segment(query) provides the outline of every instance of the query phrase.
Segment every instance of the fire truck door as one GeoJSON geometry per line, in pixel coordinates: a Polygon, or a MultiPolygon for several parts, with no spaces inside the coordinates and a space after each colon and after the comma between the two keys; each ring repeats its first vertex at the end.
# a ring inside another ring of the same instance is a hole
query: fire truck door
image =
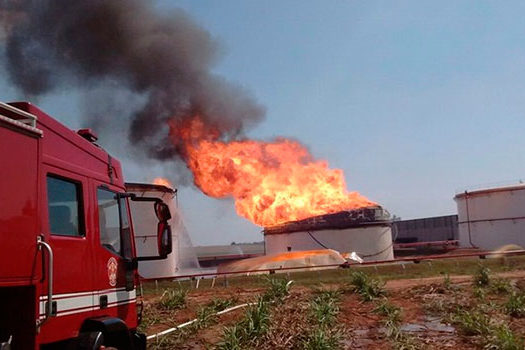
{"type": "Polygon", "coordinates": [[[108,185],[102,184],[96,190],[99,238],[95,247],[97,259],[100,265],[96,270],[95,280],[98,285],[98,289],[108,291],[99,295],[98,306],[100,310],[108,309],[109,313],[124,320],[132,320],[136,319],[135,310],[129,307],[136,302],[136,294],[134,288],[134,270],[131,264],[133,256],[131,230],[129,218],[129,211],[126,199],[118,196],[118,190],[110,189],[108,185]]]}
{"type": "MultiPolygon", "coordinates": [[[[90,222],[88,218],[89,199],[88,182],[85,177],[60,169],[47,166],[44,170],[43,188],[46,190],[44,209],[43,229],[45,233],[45,238],[51,247],[54,258],[53,271],[53,291],[52,313],[56,317],[52,317],[42,326],[61,331],[45,332],[41,333],[61,338],[76,336],[83,318],[89,317],[93,307],[93,297],[92,270],[89,268],[92,264],[91,242],[93,233],[86,224],[90,222]]],[[[47,300],[46,293],[50,276],[44,278],[43,294],[40,298],[40,318],[45,313],[47,300]]],[[[55,339],[46,339],[53,342],[55,339]]]]}

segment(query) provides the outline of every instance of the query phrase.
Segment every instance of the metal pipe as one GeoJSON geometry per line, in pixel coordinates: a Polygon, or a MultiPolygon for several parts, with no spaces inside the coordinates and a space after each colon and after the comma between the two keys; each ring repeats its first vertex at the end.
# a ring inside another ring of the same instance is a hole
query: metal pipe
{"type": "Polygon", "coordinates": [[[419,247],[422,246],[458,246],[460,241],[456,240],[444,240],[442,241],[434,241],[424,242],[402,243],[395,243],[394,245],[394,249],[399,248],[419,247]]]}
{"type": "Polygon", "coordinates": [[[469,192],[465,191],[465,199],[467,215],[467,221],[469,240],[469,244],[472,245],[470,246],[474,248],[477,247],[473,244],[471,236],[470,217],[469,211],[468,200],[468,193],[469,192]]]}
{"type": "Polygon", "coordinates": [[[458,224],[467,223],[467,222],[471,223],[484,222],[494,222],[501,221],[520,220],[524,220],[525,218],[525,216],[519,216],[517,217],[510,217],[500,218],[486,219],[470,220],[458,222],[458,224]]]}

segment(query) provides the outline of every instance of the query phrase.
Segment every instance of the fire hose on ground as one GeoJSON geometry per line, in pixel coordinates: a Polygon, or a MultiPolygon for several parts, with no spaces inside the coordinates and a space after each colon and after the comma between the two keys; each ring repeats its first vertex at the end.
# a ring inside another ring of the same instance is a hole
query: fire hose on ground
{"type": "MultiPolygon", "coordinates": [[[[158,333],[151,335],[147,336],[147,340],[149,340],[157,338],[161,336],[166,335],[175,331],[181,329],[194,323],[198,321],[198,319],[197,318],[190,321],[186,322],[174,327],[170,328],[158,333]]],[[[231,307],[218,312],[214,315],[220,315],[248,306],[256,304],[254,303],[244,303],[246,304],[242,304],[231,307]]]]}
{"type": "MultiPolygon", "coordinates": [[[[161,336],[166,335],[175,331],[181,329],[194,323],[198,321],[197,317],[194,319],[186,322],[174,327],[165,330],[158,333],[147,336],[147,340],[155,339],[161,336]]],[[[251,306],[257,304],[253,302],[251,303],[246,303],[234,306],[217,312],[214,314],[217,316],[228,313],[235,310],[249,306],[251,306]]],[[[286,288],[288,289],[293,282],[293,280],[291,280],[286,284],[286,288]]]]}

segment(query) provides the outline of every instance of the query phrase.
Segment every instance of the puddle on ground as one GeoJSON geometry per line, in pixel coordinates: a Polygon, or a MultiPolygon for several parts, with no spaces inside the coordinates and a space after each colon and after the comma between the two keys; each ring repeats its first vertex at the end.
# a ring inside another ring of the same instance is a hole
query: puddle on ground
{"type": "MultiPolygon", "coordinates": [[[[419,322],[415,323],[409,323],[403,324],[400,328],[403,332],[411,333],[415,336],[422,339],[430,336],[433,341],[440,341],[442,346],[447,347],[455,347],[455,341],[450,342],[455,334],[455,328],[442,322],[439,317],[426,316],[422,316],[419,322]]],[[[374,329],[361,328],[352,330],[349,339],[345,340],[345,348],[358,349],[367,349],[378,342],[377,334],[381,338],[385,336],[386,330],[384,327],[379,327],[375,332],[371,331],[374,329]]]]}
{"type": "Polygon", "coordinates": [[[411,323],[403,324],[400,329],[406,332],[425,332],[432,331],[430,332],[449,333],[454,333],[455,329],[453,326],[445,324],[441,322],[440,318],[436,317],[428,316],[424,316],[422,322],[418,323],[411,323]]]}

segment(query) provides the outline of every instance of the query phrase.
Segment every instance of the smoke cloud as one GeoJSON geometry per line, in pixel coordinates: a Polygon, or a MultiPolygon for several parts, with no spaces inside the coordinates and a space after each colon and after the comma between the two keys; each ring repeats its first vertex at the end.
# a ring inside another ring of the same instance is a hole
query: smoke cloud
{"type": "Polygon", "coordinates": [[[37,97],[71,86],[88,91],[95,88],[105,93],[90,103],[84,103],[89,120],[94,126],[115,125],[115,117],[128,127],[129,142],[145,151],[149,156],[160,160],[171,159],[181,155],[179,147],[168,140],[167,121],[182,122],[198,115],[205,123],[218,132],[221,139],[228,140],[237,137],[264,117],[265,111],[246,90],[212,73],[211,69],[218,58],[219,46],[209,33],[197,24],[182,10],[158,13],[149,1],[129,0],[3,0],[0,4],[0,20],[2,24],[6,57],[5,61],[10,80],[27,96],[37,97]],[[126,94],[137,97],[127,103],[120,102],[118,108],[111,108],[111,102],[126,94]],[[117,115],[104,114],[116,110],[124,112],[117,115]],[[103,98],[105,103],[96,103],[103,98]]]}

